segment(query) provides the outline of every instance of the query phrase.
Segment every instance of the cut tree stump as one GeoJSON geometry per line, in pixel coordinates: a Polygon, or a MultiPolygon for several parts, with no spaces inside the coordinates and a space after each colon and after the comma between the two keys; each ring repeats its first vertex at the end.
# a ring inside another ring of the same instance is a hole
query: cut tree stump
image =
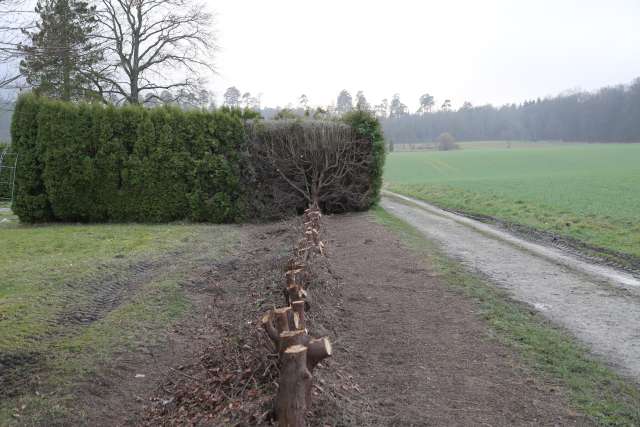
{"type": "Polygon", "coordinates": [[[308,399],[311,388],[311,374],[307,367],[307,348],[302,345],[295,345],[285,350],[281,357],[282,367],[281,367],[279,387],[276,399],[276,414],[279,427],[305,427],[305,415],[308,408],[308,399]]]}
{"type": "Polygon", "coordinates": [[[298,301],[302,301],[307,298],[308,294],[300,285],[289,285],[285,291],[287,302],[291,303],[298,301]]]}

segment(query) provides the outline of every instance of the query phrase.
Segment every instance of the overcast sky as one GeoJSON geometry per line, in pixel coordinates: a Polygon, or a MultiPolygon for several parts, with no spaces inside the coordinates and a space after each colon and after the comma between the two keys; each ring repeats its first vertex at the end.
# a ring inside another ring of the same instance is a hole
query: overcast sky
{"type": "Polygon", "coordinates": [[[457,107],[467,100],[476,105],[488,103],[502,104],[555,94],[574,88],[592,90],[603,86],[629,82],[640,75],[640,0],[489,0],[425,1],[325,0],[321,1],[281,0],[267,1],[209,0],[211,8],[216,12],[219,52],[217,58],[218,75],[212,79],[211,85],[221,94],[227,86],[235,85],[243,92],[262,93],[262,104],[271,106],[295,104],[302,93],[307,94],[312,104],[325,105],[334,102],[339,91],[344,88],[353,94],[362,89],[370,102],[375,104],[397,92],[412,110],[417,109],[419,95],[428,92],[435,96],[438,106],[449,97],[457,107]]]}

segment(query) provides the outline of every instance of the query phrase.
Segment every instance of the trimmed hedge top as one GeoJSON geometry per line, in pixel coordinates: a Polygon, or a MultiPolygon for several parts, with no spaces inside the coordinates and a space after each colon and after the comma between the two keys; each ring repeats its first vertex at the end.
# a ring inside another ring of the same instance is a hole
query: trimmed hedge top
{"type": "MultiPolygon", "coordinates": [[[[224,108],[214,112],[188,111],[167,107],[149,109],[138,106],[115,107],[98,104],[75,104],[56,101],[29,94],[18,99],[12,123],[12,142],[20,157],[16,178],[16,194],[13,210],[23,222],[71,221],[76,222],[165,222],[185,219],[218,223],[237,222],[263,216],[259,204],[264,204],[264,197],[256,192],[268,185],[256,172],[265,169],[257,166],[242,114],[224,108]]],[[[371,140],[377,168],[371,171],[371,181],[377,195],[381,183],[384,149],[377,120],[352,117],[344,121],[371,140]]]]}

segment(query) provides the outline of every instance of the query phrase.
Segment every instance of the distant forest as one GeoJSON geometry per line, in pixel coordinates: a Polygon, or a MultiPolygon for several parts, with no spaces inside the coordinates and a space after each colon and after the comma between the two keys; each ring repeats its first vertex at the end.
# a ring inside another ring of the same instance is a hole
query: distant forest
{"type": "MultiPolygon", "coordinates": [[[[300,105],[296,108],[278,108],[262,107],[246,92],[243,96],[235,87],[227,89],[223,105],[233,107],[258,110],[264,118],[293,118],[303,116],[310,111],[313,117],[322,112],[317,118],[332,117],[353,109],[361,108],[373,111],[381,121],[387,140],[397,144],[434,142],[442,133],[448,132],[458,141],[487,140],[548,140],[598,142],[640,142],[640,77],[628,85],[621,85],[603,88],[595,92],[571,92],[548,98],[526,101],[522,104],[512,104],[496,107],[490,105],[476,106],[466,103],[458,110],[451,110],[451,100],[446,100],[439,110],[433,112],[434,98],[426,94],[420,98],[422,106],[418,112],[410,114],[396,93],[390,104],[385,100],[379,105],[371,106],[360,91],[356,96],[355,104],[347,91],[342,91],[338,99],[337,105],[311,110],[305,95],[301,97],[300,105]]],[[[12,102],[2,102],[0,106],[0,140],[9,140],[12,102]]],[[[196,104],[166,101],[185,109],[195,108],[216,109],[215,103],[196,104]]],[[[164,103],[158,102],[147,106],[158,106],[164,103]]]]}
{"type": "Polygon", "coordinates": [[[543,99],[531,100],[519,105],[514,104],[497,107],[489,105],[474,107],[467,103],[457,111],[448,111],[444,110],[411,114],[402,114],[382,119],[385,137],[394,143],[417,143],[434,141],[442,132],[449,132],[459,141],[482,140],[550,140],[595,142],[640,142],[640,77],[631,84],[603,88],[595,92],[576,92],[543,99]]]}

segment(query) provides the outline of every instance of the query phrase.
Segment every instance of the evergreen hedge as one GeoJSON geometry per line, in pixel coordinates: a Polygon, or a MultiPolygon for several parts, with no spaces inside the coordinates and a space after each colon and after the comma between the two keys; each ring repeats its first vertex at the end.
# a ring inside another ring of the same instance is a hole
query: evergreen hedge
{"type": "Polygon", "coordinates": [[[244,122],[237,116],[227,111],[209,112],[192,111],[187,112],[174,108],[145,109],[137,106],[117,107],[94,104],[71,104],[26,94],[17,102],[12,125],[13,144],[20,157],[16,180],[15,213],[25,222],[64,221],[95,222],[113,221],[162,222],[184,219],[215,222],[238,222],[245,219],[247,192],[244,183],[251,173],[244,122]]]}
{"type": "MultiPolygon", "coordinates": [[[[265,166],[252,150],[246,120],[255,118],[235,110],[221,109],[214,112],[188,111],[167,107],[149,109],[138,106],[115,107],[98,104],[79,104],[56,101],[29,94],[20,97],[16,105],[12,125],[13,147],[20,157],[16,178],[16,194],[12,208],[22,221],[30,223],[54,221],[79,222],[165,222],[184,219],[217,223],[240,222],[248,219],[272,217],[261,191],[265,188],[265,176],[276,177],[274,173],[264,173],[265,166]]],[[[363,137],[372,142],[372,154],[376,160],[371,168],[369,179],[375,195],[371,202],[375,202],[381,186],[384,161],[384,144],[378,121],[368,113],[354,112],[343,119],[363,137]]]]}
{"type": "Polygon", "coordinates": [[[369,112],[360,110],[356,110],[347,113],[342,117],[342,121],[353,128],[359,137],[372,142],[371,153],[373,157],[373,161],[370,168],[369,175],[372,197],[367,208],[368,208],[379,202],[381,188],[383,183],[383,172],[386,156],[385,142],[381,125],[379,121],[374,115],[369,112]]]}

